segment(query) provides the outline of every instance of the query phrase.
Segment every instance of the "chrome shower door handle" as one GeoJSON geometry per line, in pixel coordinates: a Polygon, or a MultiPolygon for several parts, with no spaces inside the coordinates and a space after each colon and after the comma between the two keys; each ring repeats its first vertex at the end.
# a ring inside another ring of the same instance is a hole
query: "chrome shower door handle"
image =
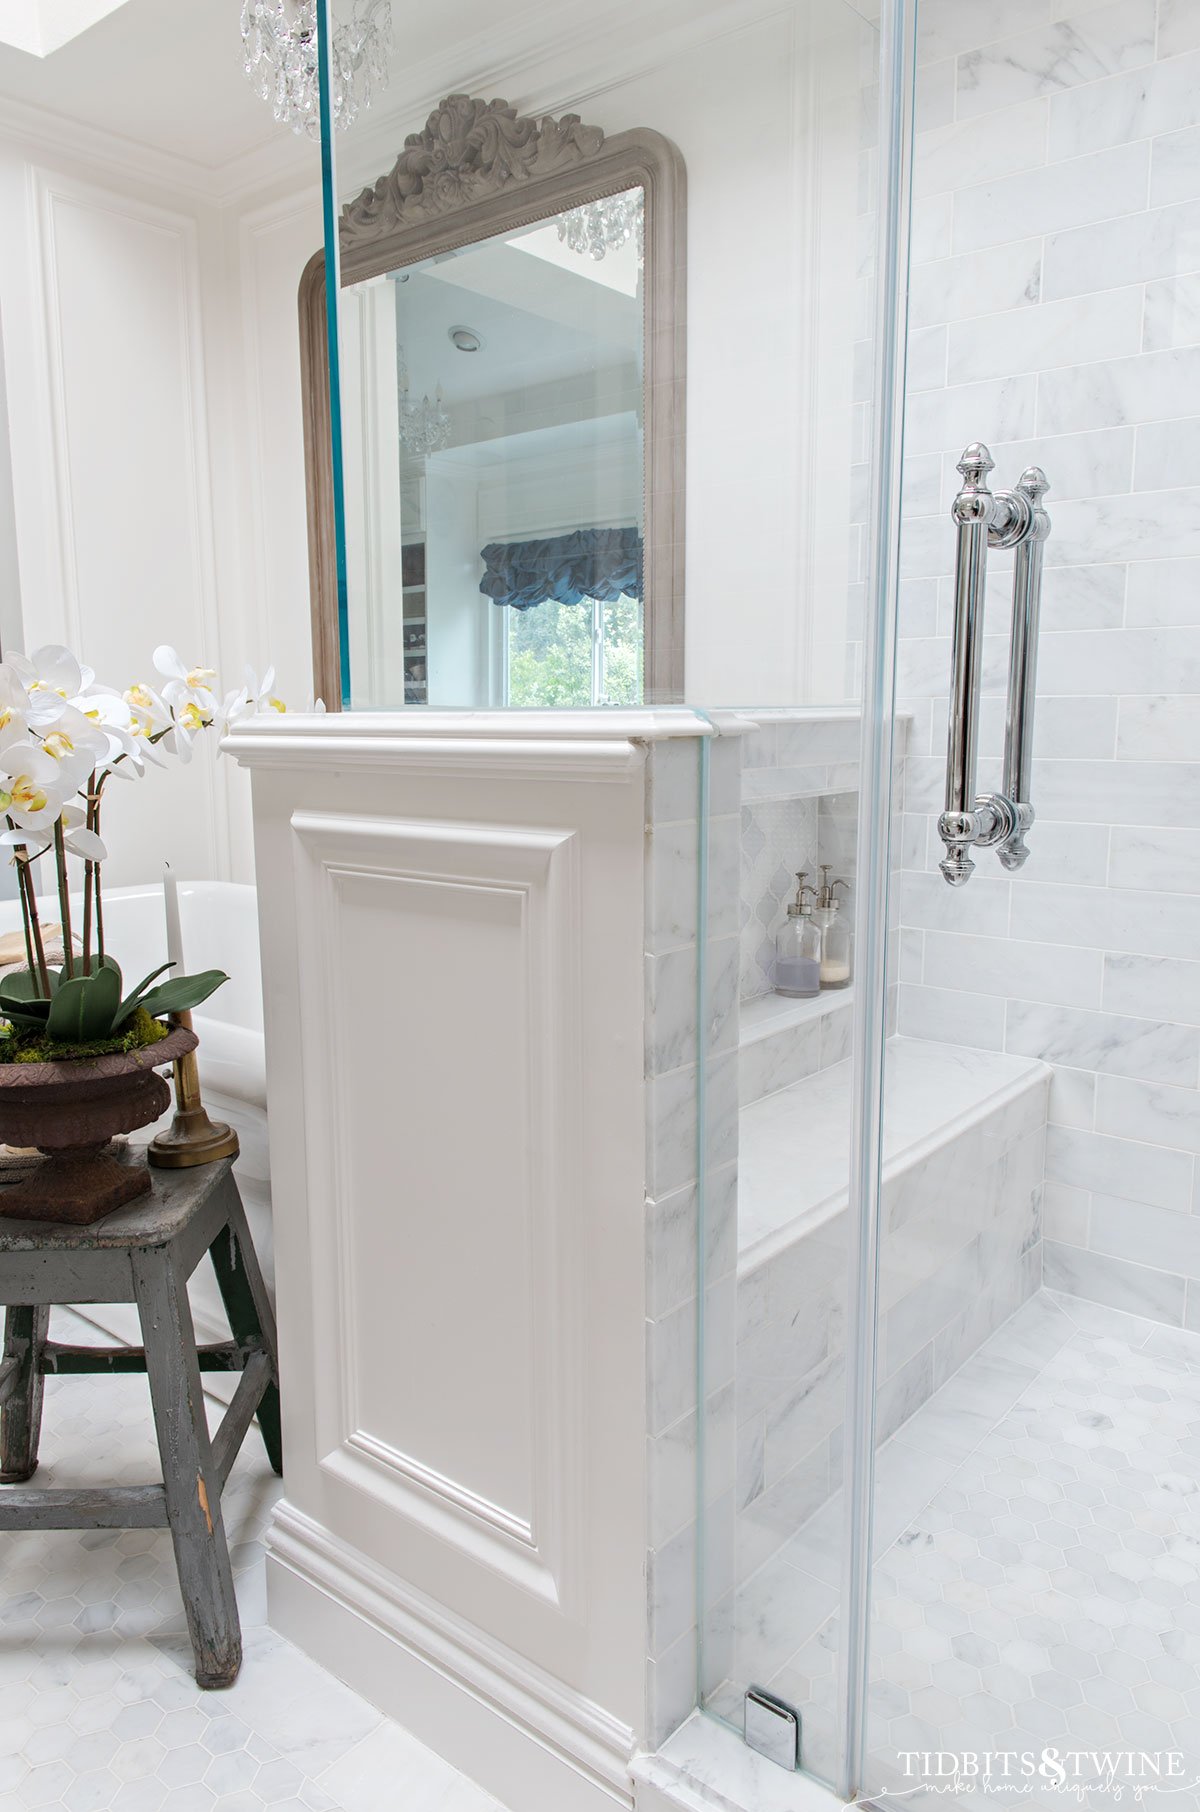
{"type": "Polygon", "coordinates": [[[997,852],[1002,865],[1012,872],[1022,867],[1029,853],[1023,838],[1033,822],[1032,789],[1032,752],[1044,547],[1050,531],[1050,518],[1040,504],[1050,484],[1041,468],[1033,465],[1024,471],[1015,489],[1029,500],[1031,523],[1015,554],[1012,622],[1005,741],[1003,790],[1018,816],[1016,831],[1001,841],[997,852]]]}
{"type": "Polygon", "coordinates": [[[974,814],[987,549],[990,529],[996,515],[996,501],[986,482],[995,465],[986,446],[976,442],[966,449],[957,469],[965,482],[951,509],[956,529],[955,615],[952,660],[952,693],[949,722],[945,806],[938,828],[947,852],[940,865],[945,878],[953,885],[964,883],[975,867],[966,850],[977,840],[979,827],[974,814]]]}
{"type": "Polygon", "coordinates": [[[991,493],[986,479],[995,466],[987,447],[977,442],[967,448],[957,468],[964,481],[951,509],[957,533],[955,609],[945,803],[937,826],[946,851],[939,868],[949,885],[964,885],[974,870],[970,848],[997,846],[1004,866],[1017,869],[1028,856],[1023,837],[1034,817],[1029,800],[1031,746],[1043,543],[1049,531],[1049,520],[1039,505],[1048,483],[1039,468],[1029,468],[1015,491],[991,493]],[[976,794],[976,781],[987,554],[989,548],[1017,548],[1007,724],[1004,793],[976,794]]]}

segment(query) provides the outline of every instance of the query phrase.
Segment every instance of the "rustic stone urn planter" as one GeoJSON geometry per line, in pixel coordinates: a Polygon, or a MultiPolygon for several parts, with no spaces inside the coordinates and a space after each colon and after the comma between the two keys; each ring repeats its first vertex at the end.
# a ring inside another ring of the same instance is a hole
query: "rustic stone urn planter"
{"type": "Polygon", "coordinates": [[[135,1051],[82,1059],[24,1064],[0,1063],[0,1140],[19,1147],[35,1146],[45,1161],[34,1165],[19,1183],[0,1192],[0,1215],[88,1225],[150,1190],[152,1180],[144,1163],[121,1163],[110,1148],[112,1138],[154,1122],[171,1104],[171,1088],[156,1071],[192,1051],[198,1042],[194,1031],[176,1026],[163,1040],[135,1051]]]}

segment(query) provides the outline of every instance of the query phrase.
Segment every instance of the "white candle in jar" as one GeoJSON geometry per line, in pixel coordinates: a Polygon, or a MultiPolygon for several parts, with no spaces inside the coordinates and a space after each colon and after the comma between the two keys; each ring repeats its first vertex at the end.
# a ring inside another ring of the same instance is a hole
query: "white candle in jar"
{"type": "Polygon", "coordinates": [[[171,973],[174,977],[184,972],[182,935],[178,883],[168,862],[164,866],[163,883],[168,959],[173,966],[171,973]]]}

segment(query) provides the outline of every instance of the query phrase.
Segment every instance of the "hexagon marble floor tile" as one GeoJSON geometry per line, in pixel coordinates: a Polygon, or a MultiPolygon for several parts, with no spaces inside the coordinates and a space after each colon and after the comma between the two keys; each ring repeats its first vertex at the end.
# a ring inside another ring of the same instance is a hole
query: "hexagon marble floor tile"
{"type": "MultiPolygon", "coordinates": [[[[1118,1804],[1200,1809],[1200,1336],[1045,1292],[1020,1311],[879,1453],[866,1787],[882,1806],[1083,1807],[1109,1812],[1118,1804]],[[1119,1793],[1081,1770],[1077,1793],[958,1789],[952,1796],[906,1777],[897,1758],[905,1751],[1041,1752],[1048,1745],[1062,1751],[1180,1753],[1182,1778],[1119,1793]]],[[[771,1687],[801,1711],[812,1767],[823,1773],[835,1705],[838,1619],[821,1612],[805,1641],[776,1668],[771,1687]]],[[[807,1603],[812,1591],[781,1584],[781,1568],[829,1584],[838,1504],[826,1529],[815,1518],[790,1544],[759,1601],[807,1603]]]]}
{"type": "MultiPolygon", "coordinates": [[[[196,1687],[168,1534],[153,1530],[5,1534],[0,1540],[0,1812],[106,1812],[400,1812],[502,1812],[495,1801],[266,1626],[263,1529],[279,1487],[252,1427],[225,1489],[224,1509],[243,1629],[244,1667],[234,1688],[209,1694],[196,1687]]],[[[138,1483],[161,1475],[144,1377],[47,1379],[38,1485],[138,1483]]],[[[104,1340],[69,1311],[55,1310],[55,1338],[104,1340]]]]}

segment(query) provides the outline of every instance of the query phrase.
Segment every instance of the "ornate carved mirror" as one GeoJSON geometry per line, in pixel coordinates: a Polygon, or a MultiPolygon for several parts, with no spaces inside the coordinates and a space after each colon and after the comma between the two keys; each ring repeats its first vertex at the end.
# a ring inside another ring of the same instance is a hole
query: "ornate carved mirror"
{"type": "MultiPolygon", "coordinates": [[[[343,209],[340,224],[342,414],[352,703],[372,707],[667,703],[683,698],[685,180],[679,152],[655,131],[637,130],[610,137],[574,117],[526,119],[505,103],[450,95],[407,142],[392,170],[343,209]]],[[[340,697],[323,251],[310,260],[299,288],[315,685],[327,702],[340,697]]]]}

